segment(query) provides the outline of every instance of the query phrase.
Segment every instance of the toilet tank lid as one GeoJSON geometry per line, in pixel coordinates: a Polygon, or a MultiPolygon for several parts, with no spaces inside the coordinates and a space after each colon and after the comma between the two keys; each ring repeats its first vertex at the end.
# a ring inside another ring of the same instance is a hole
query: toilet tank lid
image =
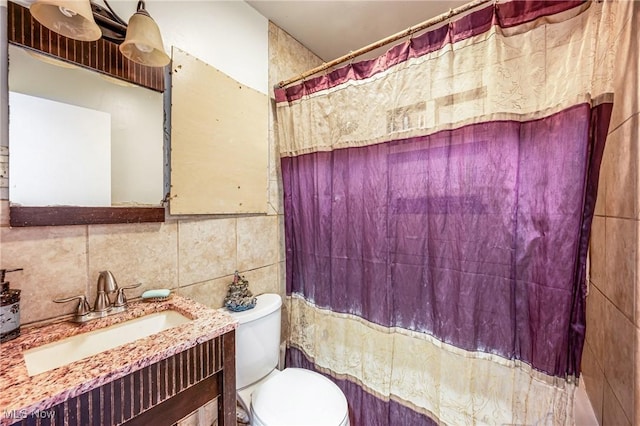
{"type": "Polygon", "coordinates": [[[262,317],[266,316],[280,308],[282,304],[282,298],[277,294],[266,293],[258,296],[256,304],[254,308],[239,312],[235,312],[228,310],[226,311],[241,324],[250,322],[262,317]]]}

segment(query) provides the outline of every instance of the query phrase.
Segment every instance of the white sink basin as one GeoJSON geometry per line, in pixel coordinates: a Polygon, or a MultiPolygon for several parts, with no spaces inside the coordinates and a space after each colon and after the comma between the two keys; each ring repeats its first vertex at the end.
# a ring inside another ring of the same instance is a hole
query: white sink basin
{"type": "Polygon", "coordinates": [[[191,321],[190,319],[175,311],[169,310],[147,315],[121,323],[73,336],[41,346],[24,351],[24,356],[29,376],[33,376],[59,367],[119,346],[138,340],[191,321]]]}

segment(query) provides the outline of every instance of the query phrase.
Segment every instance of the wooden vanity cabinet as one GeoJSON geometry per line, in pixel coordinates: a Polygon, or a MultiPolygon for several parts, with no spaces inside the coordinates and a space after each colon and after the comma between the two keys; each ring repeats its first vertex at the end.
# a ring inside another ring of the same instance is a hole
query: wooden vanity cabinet
{"type": "Polygon", "coordinates": [[[135,371],[65,401],[53,407],[40,410],[38,415],[30,415],[14,424],[25,425],[105,426],[121,425],[170,426],[211,400],[218,398],[218,425],[236,425],[235,356],[235,330],[226,333],[135,371]]]}

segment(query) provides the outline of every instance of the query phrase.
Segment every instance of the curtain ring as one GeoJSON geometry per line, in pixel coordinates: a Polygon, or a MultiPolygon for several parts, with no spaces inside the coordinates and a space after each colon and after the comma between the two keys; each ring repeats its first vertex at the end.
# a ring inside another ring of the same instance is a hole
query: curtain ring
{"type": "Polygon", "coordinates": [[[418,31],[413,31],[409,36],[408,43],[408,47],[411,48],[413,44],[413,40],[416,33],[417,35],[418,31]]]}
{"type": "MultiPolygon", "coordinates": [[[[329,81],[330,79],[329,75],[330,71],[330,69],[329,68],[325,68],[323,71],[323,74],[322,74],[324,81],[329,81]]],[[[331,71],[333,71],[332,69],[331,71]]]]}

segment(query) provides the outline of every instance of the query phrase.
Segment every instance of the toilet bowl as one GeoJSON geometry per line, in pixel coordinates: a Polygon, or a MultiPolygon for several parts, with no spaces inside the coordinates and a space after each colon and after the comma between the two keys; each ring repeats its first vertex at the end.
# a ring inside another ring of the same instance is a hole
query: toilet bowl
{"type": "Polygon", "coordinates": [[[236,332],[236,386],[239,404],[248,412],[251,426],[349,426],[348,406],[346,398],[338,386],[328,378],[314,371],[298,368],[286,368],[281,371],[277,369],[280,347],[281,297],[276,294],[265,294],[258,296],[255,308],[241,312],[229,312],[239,322],[236,332]]]}
{"type": "Polygon", "coordinates": [[[251,394],[250,409],[251,426],[269,426],[273,425],[284,426],[326,426],[330,425],[341,426],[349,426],[347,401],[343,393],[332,381],[317,373],[308,370],[296,368],[287,368],[282,371],[274,370],[275,374],[271,374],[268,380],[260,384],[251,394]]]}

